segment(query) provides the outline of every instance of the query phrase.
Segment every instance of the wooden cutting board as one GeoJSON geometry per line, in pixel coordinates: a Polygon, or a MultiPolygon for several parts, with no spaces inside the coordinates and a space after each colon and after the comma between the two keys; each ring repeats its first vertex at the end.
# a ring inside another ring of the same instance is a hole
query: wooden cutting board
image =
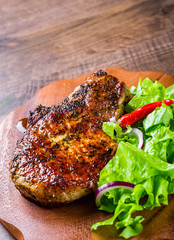
{"type": "MultiPolygon", "coordinates": [[[[29,101],[22,107],[10,113],[5,119],[0,126],[0,215],[1,219],[0,220],[11,232],[18,239],[23,239],[23,235],[25,240],[38,240],[47,239],[65,240],[69,239],[74,240],[80,239],[103,240],[108,240],[112,238],[114,233],[112,229],[104,228],[97,232],[93,233],[90,229],[93,223],[104,220],[110,216],[108,213],[97,211],[94,201],[94,196],[92,195],[77,202],[52,209],[47,209],[30,202],[21,196],[14,186],[9,177],[8,167],[9,162],[12,158],[17,139],[21,138],[22,134],[16,129],[16,125],[19,119],[28,116],[29,111],[33,109],[38,104],[42,104],[47,106],[61,102],[67,95],[71,93],[74,88],[84,81],[91,73],[74,79],[65,79],[54,82],[43,88],[29,101]],[[20,233],[17,229],[21,229],[20,233]]],[[[170,196],[169,201],[169,205],[154,209],[153,211],[144,211],[143,214],[146,218],[144,222],[144,230],[138,237],[132,238],[142,240],[157,239],[174,239],[174,196],[170,196]]],[[[133,85],[137,86],[140,76],[143,80],[147,76],[154,81],[157,80],[167,87],[174,83],[174,77],[168,74],[160,72],[144,71],[129,71],[119,68],[108,68],[104,70],[115,76],[121,81],[123,81],[127,84],[128,88],[133,85]]],[[[114,239],[119,239],[115,237],[114,239]]]]}

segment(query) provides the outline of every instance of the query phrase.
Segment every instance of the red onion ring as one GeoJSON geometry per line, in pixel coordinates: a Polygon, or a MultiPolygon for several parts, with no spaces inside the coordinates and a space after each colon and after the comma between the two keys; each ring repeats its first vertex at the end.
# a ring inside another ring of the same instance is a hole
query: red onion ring
{"type": "Polygon", "coordinates": [[[114,117],[116,116],[112,117],[106,121],[116,123],[116,118],[114,117]]]}
{"type": "Polygon", "coordinates": [[[138,143],[138,148],[142,149],[144,146],[144,140],[143,133],[137,128],[132,128],[132,132],[137,136],[139,144],[138,143]]]}
{"type": "Polygon", "coordinates": [[[23,133],[27,130],[27,128],[26,124],[27,126],[26,122],[26,118],[19,120],[16,126],[19,131],[23,133]]]}
{"type": "Polygon", "coordinates": [[[104,184],[98,188],[95,194],[95,198],[96,206],[99,207],[101,206],[101,200],[102,196],[108,191],[111,190],[118,188],[123,188],[128,190],[133,191],[133,190],[135,186],[134,184],[127,182],[119,181],[116,181],[112,182],[104,184]]]}

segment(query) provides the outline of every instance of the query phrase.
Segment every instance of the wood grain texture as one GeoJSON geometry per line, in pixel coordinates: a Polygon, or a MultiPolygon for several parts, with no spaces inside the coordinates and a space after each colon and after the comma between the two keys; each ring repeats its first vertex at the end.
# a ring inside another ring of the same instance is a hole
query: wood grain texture
{"type": "Polygon", "coordinates": [[[110,67],[121,67],[131,70],[156,70],[174,74],[174,1],[172,0],[108,0],[80,0],[69,1],[51,0],[28,1],[16,0],[11,1],[1,0],[0,3],[0,110],[0,121],[13,109],[20,107],[36,93],[41,87],[45,86],[49,83],[62,78],[73,78],[101,68],[110,67]]]}
{"type": "MultiPolygon", "coordinates": [[[[83,240],[100,240],[119,239],[116,237],[112,237],[116,234],[111,227],[111,229],[101,229],[97,232],[91,232],[90,228],[93,223],[104,220],[110,216],[109,214],[101,211],[97,211],[94,201],[94,196],[92,195],[79,201],[53,209],[46,209],[28,201],[21,196],[19,192],[15,189],[14,185],[10,179],[8,170],[9,162],[12,158],[17,139],[19,139],[22,135],[17,131],[16,126],[19,119],[28,116],[29,110],[33,109],[36,105],[41,103],[45,105],[56,104],[63,100],[63,98],[71,92],[74,88],[85,80],[90,74],[90,73],[84,76],[72,79],[62,80],[58,80],[43,88],[29,101],[25,103],[23,107],[11,112],[4,120],[0,126],[0,193],[1,191],[0,200],[1,205],[0,212],[1,218],[17,227],[23,234],[25,240],[39,240],[46,239],[69,240],[67,239],[76,240],[78,239],[83,240]]],[[[144,229],[140,236],[133,238],[135,240],[147,240],[151,239],[156,240],[173,239],[174,233],[174,196],[169,197],[169,205],[160,208],[156,208],[152,211],[144,211],[143,214],[146,219],[144,223],[144,229]]],[[[128,87],[138,84],[139,77],[144,78],[148,76],[154,81],[157,80],[163,83],[166,87],[174,83],[174,77],[168,74],[162,72],[140,71],[128,71],[121,68],[107,68],[106,70],[108,74],[112,74],[117,77],[120,81],[125,81],[128,87]]]]}

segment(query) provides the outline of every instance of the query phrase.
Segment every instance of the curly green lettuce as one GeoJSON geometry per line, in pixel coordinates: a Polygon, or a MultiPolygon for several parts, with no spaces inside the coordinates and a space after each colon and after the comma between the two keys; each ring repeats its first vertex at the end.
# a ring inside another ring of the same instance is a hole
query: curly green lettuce
{"type": "MultiPolygon", "coordinates": [[[[119,143],[116,155],[107,164],[100,173],[98,187],[106,183],[117,181],[123,181],[135,184],[134,191],[132,192],[122,188],[111,190],[105,193],[101,200],[101,205],[99,209],[113,214],[113,216],[105,221],[96,223],[92,226],[92,230],[95,230],[99,227],[107,225],[114,225],[118,229],[122,230],[120,237],[129,238],[138,235],[143,229],[142,223],[144,219],[142,216],[131,217],[133,213],[138,211],[140,214],[143,209],[147,209],[151,210],[155,207],[168,204],[168,195],[174,193],[174,108],[173,104],[169,107],[164,104],[162,106],[157,108],[142,121],[138,125],[144,136],[144,150],[137,148],[137,141],[136,136],[131,134],[131,127],[128,127],[125,132],[118,124],[107,122],[103,123],[103,131],[113,139],[119,143]],[[140,200],[144,198],[146,195],[146,200],[143,204],[140,200]]],[[[174,98],[174,84],[168,88],[166,90],[161,83],[157,82],[153,83],[150,79],[146,78],[142,83],[141,79],[137,88],[133,87],[130,90],[134,97],[127,105],[127,111],[133,110],[145,104],[161,100],[174,98]]]]}

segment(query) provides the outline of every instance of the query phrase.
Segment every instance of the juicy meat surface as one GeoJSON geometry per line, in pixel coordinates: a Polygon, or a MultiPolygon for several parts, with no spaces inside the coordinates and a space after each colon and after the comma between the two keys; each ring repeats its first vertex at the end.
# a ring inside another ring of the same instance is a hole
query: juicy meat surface
{"type": "Polygon", "coordinates": [[[122,115],[125,103],[129,98],[128,90],[123,82],[119,83],[118,79],[101,70],[95,73],[73,91],[71,95],[65,98],[62,103],[48,108],[40,105],[31,113],[28,122],[28,128],[21,140],[18,141],[13,159],[10,164],[10,172],[12,180],[17,188],[23,196],[38,202],[43,205],[55,205],[61,203],[71,202],[89,194],[96,185],[99,178],[99,173],[106,164],[114,155],[117,149],[117,143],[104,133],[102,129],[102,123],[110,118],[114,116],[118,119],[122,115]]]}

